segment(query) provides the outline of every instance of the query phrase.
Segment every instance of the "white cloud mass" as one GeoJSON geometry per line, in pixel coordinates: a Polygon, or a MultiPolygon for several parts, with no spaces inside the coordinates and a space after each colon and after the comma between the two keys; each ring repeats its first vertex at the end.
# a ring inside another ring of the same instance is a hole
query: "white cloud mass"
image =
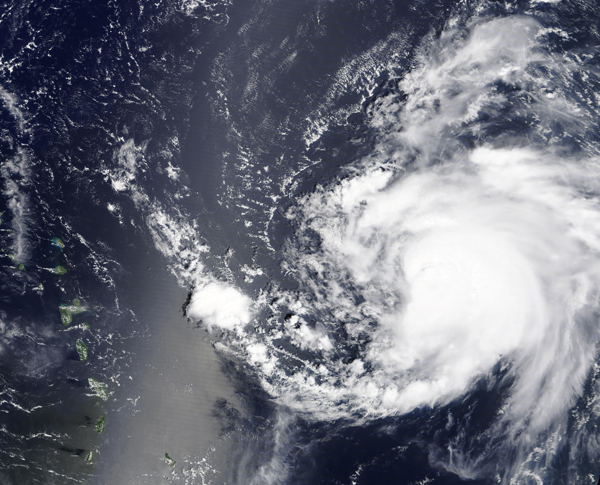
{"type": "Polygon", "coordinates": [[[237,326],[248,323],[251,319],[252,315],[250,309],[251,300],[235,288],[224,283],[214,281],[205,284],[195,289],[191,297],[187,310],[187,315],[192,318],[200,320],[210,329],[216,328],[232,330],[237,326]]]}
{"type": "Polygon", "coordinates": [[[360,361],[371,370],[363,373],[332,359],[314,370],[295,373],[292,379],[281,372],[281,387],[266,383],[289,406],[322,417],[340,417],[357,411],[372,417],[406,413],[418,407],[442,405],[468,392],[477,379],[491,373],[500,362],[510,370],[505,378],[512,382],[501,422],[510,422],[512,433],[527,442],[565,413],[579,395],[594,358],[599,335],[597,321],[600,280],[600,162],[599,153],[586,142],[586,131],[597,124],[597,113],[581,109],[571,91],[578,75],[590,80],[592,74],[567,56],[552,54],[543,49],[546,31],[531,17],[515,17],[473,20],[467,29],[450,28],[437,40],[426,41],[417,66],[399,82],[400,95],[381,96],[370,109],[370,126],[379,132],[373,153],[349,169],[338,181],[305,196],[289,214],[299,230],[287,249],[288,269],[314,294],[301,300],[305,313],[334,315],[328,329],[342,323],[350,338],[371,334],[360,361]],[[318,251],[306,251],[303,244],[318,235],[318,251]],[[586,150],[571,150],[564,140],[573,140],[586,150]]]}
{"type": "MultiPolygon", "coordinates": [[[[468,394],[482,383],[503,393],[495,417],[472,446],[465,423],[441,464],[466,479],[488,473],[504,483],[517,483],[515,476],[540,478],[536,473],[557,454],[574,402],[582,396],[584,383],[593,367],[599,341],[600,251],[600,151],[594,138],[600,131],[600,113],[590,92],[600,88],[600,76],[566,48],[556,48],[556,38],[568,39],[568,33],[544,27],[529,16],[459,18],[458,14],[440,35],[426,37],[411,67],[391,89],[364,105],[373,148],[370,154],[341,169],[338,177],[297,198],[287,215],[295,230],[285,246],[283,270],[298,282],[298,291],[281,291],[267,302],[270,328],[241,332],[226,344],[253,365],[265,389],[282,405],[310,419],[362,422],[445,405],[468,394]],[[501,473],[495,468],[502,456],[508,461],[501,473]],[[494,455],[489,470],[483,471],[486,457],[494,455]],[[529,455],[546,446],[539,459],[529,455]],[[485,441],[485,451],[474,451],[485,441]]],[[[232,329],[249,320],[248,301],[237,293],[209,285],[195,293],[190,306],[211,326],[232,329]]]]}

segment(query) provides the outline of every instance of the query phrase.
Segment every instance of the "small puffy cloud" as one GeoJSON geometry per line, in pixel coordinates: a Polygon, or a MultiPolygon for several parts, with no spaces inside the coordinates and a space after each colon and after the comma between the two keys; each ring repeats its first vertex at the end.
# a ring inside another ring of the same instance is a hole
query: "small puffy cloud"
{"type": "Polygon", "coordinates": [[[217,282],[211,282],[194,290],[187,308],[187,315],[191,318],[201,320],[206,324],[209,329],[216,327],[231,330],[237,326],[246,324],[251,321],[252,315],[250,309],[251,300],[237,289],[225,283],[217,282]]]}

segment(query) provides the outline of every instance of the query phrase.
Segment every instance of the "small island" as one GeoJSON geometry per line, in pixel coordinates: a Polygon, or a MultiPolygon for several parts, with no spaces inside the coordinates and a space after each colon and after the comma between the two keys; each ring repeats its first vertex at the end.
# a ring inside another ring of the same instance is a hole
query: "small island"
{"type": "Polygon", "coordinates": [[[167,465],[173,467],[176,463],[176,461],[171,458],[168,454],[169,453],[165,453],[164,456],[164,460],[167,465]]]}

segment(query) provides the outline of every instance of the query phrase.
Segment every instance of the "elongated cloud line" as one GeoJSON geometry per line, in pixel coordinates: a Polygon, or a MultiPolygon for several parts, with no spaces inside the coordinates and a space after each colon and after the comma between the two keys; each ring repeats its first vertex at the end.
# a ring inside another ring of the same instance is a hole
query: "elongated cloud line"
{"type": "MultiPolygon", "coordinates": [[[[0,166],[0,177],[2,181],[2,193],[5,198],[12,217],[11,224],[13,232],[12,237],[11,251],[14,259],[19,262],[24,262],[29,258],[28,239],[28,226],[30,215],[30,205],[29,198],[24,188],[30,183],[31,169],[31,150],[25,146],[29,143],[24,143],[17,148],[16,152],[11,158],[3,160],[0,166]]],[[[25,117],[19,106],[18,98],[9,92],[0,85],[0,106],[4,107],[16,122],[16,139],[23,143],[30,135],[29,128],[26,122],[25,117]]]]}
{"type": "MultiPolygon", "coordinates": [[[[138,181],[147,170],[146,153],[147,141],[137,146],[132,138],[122,144],[114,153],[114,166],[104,168],[102,172],[106,181],[110,183],[115,192],[128,192],[136,206],[143,211],[146,223],[154,242],[155,247],[163,254],[171,259],[171,270],[176,276],[182,286],[194,286],[186,310],[187,316],[198,321],[202,321],[208,329],[225,329],[230,330],[248,323],[252,317],[250,299],[233,285],[215,279],[205,267],[201,259],[202,253],[209,253],[209,247],[203,243],[196,224],[182,208],[173,205],[169,210],[159,201],[151,196],[138,181]]],[[[167,169],[168,176],[177,183],[177,177],[173,178],[171,172],[167,169]]]]}
{"type": "Polygon", "coordinates": [[[29,230],[28,226],[30,215],[30,204],[29,199],[26,193],[23,189],[29,184],[30,168],[30,159],[28,151],[24,149],[19,149],[16,155],[11,159],[5,160],[0,168],[0,176],[3,181],[2,194],[7,200],[7,205],[12,217],[11,223],[12,229],[12,241],[10,250],[15,261],[24,262],[29,258],[28,237],[29,230]]]}

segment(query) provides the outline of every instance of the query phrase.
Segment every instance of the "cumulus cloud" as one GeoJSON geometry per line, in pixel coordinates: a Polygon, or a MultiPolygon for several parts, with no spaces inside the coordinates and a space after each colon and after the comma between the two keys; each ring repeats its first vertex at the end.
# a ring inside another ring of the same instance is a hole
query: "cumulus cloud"
{"type": "Polygon", "coordinates": [[[237,289],[227,284],[214,281],[205,284],[199,287],[194,290],[187,308],[187,315],[192,318],[200,320],[210,329],[217,328],[231,330],[240,325],[246,324],[250,322],[252,315],[250,310],[251,300],[237,289]]]}

